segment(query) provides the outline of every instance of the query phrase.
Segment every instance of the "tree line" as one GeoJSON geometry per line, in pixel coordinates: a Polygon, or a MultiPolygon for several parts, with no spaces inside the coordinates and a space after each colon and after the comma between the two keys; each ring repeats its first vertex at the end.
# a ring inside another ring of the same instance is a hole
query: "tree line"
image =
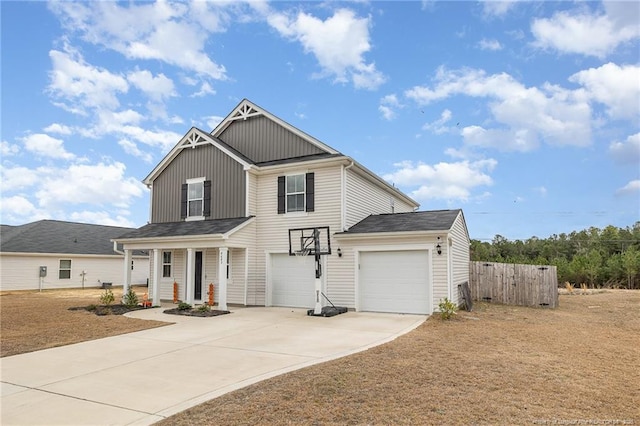
{"type": "Polygon", "coordinates": [[[566,281],[577,286],[584,283],[593,288],[609,287],[616,288],[640,288],[640,220],[632,226],[620,228],[611,225],[602,229],[593,227],[576,232],[555,234],[545,239],[534,237],[524,240],[510,240],[497,234],[490,243],[471,239],[471,261],[477,261],[544,265],[556,265],[558,273],[558,281],[562,286],[566,281]]]}

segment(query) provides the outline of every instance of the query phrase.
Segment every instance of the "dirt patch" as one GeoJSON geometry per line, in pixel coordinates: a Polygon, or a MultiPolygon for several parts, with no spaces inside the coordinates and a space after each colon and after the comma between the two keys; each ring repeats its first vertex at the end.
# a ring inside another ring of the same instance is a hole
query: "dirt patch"
{"type": "Polygon", "coordinates": [[[230,313],[230,311],[222,310],[204,310],[196,308],[189,309],[185,309],[171,308],[173,309],[164,310],[163,313],[167,314],[187,316],[200,317],[213,317],[230,313]]]}
{"type": "MultiPolygon", "coordinates": [[[[68,290],[46,290],[42,292],[26,291],[0,292],[0,356],[3,357],[106,337],[167,325],[171,322],[149,321],[125,317],[121,315],[109,315],[99,316],[83,309],[92,304],[98,305],[100,296],[104,290],[96,289],[72,289],[68,290]],[[80,307],[80,310],[68,310],[80,307]]],[[[118,301],[122,296],[122,288],[114,288],[113,293],[118,301]]],[[[146,288],[133,289],[139,294],[147,292],[146,288]]]]}
{"type": "Polygon", "coordinates": [[[233,392],[164,420],[161,425],[207,424],[212,419],[220,425],[248,425],[259,424],[282,425],[301,424],[305,425],[520,424],[640,424],[640,368],[640,291],[619,290],[580,296],[560,295],[560,308],[553,310],[476,303],[474,313],[460,312],[450,321],[442,321],[436,314],[415,330],[391,342],[357,354],[283,375],[233,392]]]}

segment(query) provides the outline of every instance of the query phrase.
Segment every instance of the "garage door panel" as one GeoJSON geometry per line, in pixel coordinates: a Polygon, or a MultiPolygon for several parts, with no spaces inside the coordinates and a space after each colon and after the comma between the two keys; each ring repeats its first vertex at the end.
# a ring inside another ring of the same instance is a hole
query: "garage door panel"
{"type": "Polygon", "coordinates": [[[424,314],[430,312],[429,299],[430,290],[428,260],[428,250],[403,250],[401,251],[373,251],[360,253],[359,290],[360,310],[366,311],[385,312],[416,313],[424,314]]]}
{"type": "Polygon", "coordinates": [[[315,302],[314,294],[315,290],[315,269],[314,258],[308,256],[302,259],[284,254],[271,254],[271,276],[272,306],[300,307],[313,307],[315,302]]]}

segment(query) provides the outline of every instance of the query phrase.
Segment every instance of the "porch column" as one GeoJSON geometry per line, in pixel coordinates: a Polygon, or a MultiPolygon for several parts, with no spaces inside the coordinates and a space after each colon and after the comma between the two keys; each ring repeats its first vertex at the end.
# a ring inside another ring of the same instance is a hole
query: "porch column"
{"type": "Polygon", "coordinates": [[[228,263],[227,261],[229,254],[229,249],[225,247],[220,247],[219,250],[218,278],[219,284],[219,290],[218,288],[219,295],[218,308],[221,310],[228,310],[227,305],[227,267],[228,263]]]}
{"type": "Polygon", "coordinates": [[[131,250],[125,248],[124,253],[124,266],[123,289],[123,301],[125,296],[128,291],[131,283],[131,267],[132,255],[131,250]]]}
{"type": "Polygon", "coordinates": [[[185,302],[189,304],[193,304],[193,298],[194,276],[195,263],[194,248],[187,248],[187,267],[186,276],[186,298],[185,302]]]}
{"type": "Polygon", "coordinates": [[[160,301],[159,287],[160,287],[159,283],[161,274],[160,272],[162,267],[161,256],[161,251],[157,248],[153,250],[153,266],[152,289],[152,302],[153,306],[159,306],[161,302],[160,301]]]}

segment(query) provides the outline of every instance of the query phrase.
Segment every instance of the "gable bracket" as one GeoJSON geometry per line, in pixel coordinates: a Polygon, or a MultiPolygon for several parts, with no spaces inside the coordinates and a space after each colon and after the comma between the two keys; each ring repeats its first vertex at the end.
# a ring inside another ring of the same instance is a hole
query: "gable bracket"
{"type": "Polygon", "coordinates": [[[196,146],[203,145],[211,143],[201,135],[195,130],[192,130],[186,137],[182,143],[181,142],[180,148],[189,148],[187,147],[195,148],[196,146]]]}
{"type": "Polygon", "coordinates": [[[250,105],[245,104],[240,106],[237,110],[228,120],[245,120],[250,117],[262,115],[262,113],[258,111],[250,105]]]}

